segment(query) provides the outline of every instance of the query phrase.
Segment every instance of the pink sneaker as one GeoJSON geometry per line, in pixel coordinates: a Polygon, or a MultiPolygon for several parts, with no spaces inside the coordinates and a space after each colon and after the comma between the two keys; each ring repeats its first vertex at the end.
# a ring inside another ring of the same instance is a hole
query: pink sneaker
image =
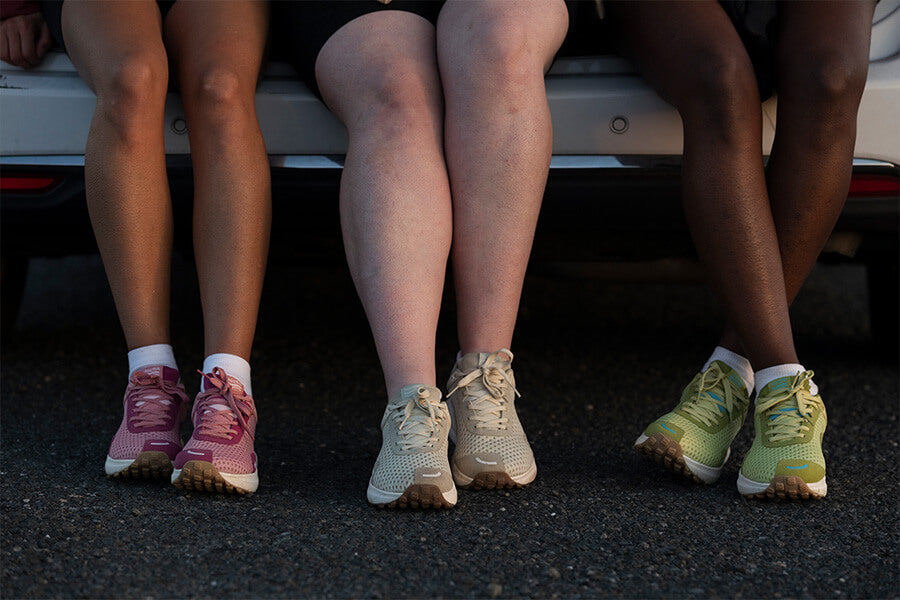
{"type": "Polygon", "coordinates": [[[180,431],[190,401],[183,386],[179,381],[179,371],[163,366],[151,366],[132,374],[124,398],[124,417],[111,443],[105,466],[107,476],[115,478],[167,478],[174,468],[172,462],[182,447],[180,431]]]}
{"type": "Polygon", "coordinates": [[[175,459],[171,482],[178,488],[244,494],[256,491],[258,484],[257,458],[254,452],[254,435],[257,422],[257,415],[253,399],[245,394],[243,387],[236,379],[227,376],[224,370],[217,367],[212,372],[204,375],[202,392],[196,398],[192,413],[194,428],[191,438],[175,459]]]}

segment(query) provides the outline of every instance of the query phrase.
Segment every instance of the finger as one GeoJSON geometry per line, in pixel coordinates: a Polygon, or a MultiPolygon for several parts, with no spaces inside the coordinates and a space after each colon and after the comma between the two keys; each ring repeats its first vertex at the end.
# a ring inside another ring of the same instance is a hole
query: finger
{"type": "Polygon", "coordinates": [[[41,21],[39,40],[36,51],[39,59],[43,57],[53,44],[53,40],[48,26],[45,21],[41,21]]]}
{"type": "Polygon", "coordinates": [[[35,42],[35,36],[29,28],[20,35],[21,53],[23,61],[27,63],[29,67],[32,67],[39,63],[36,53],[35,42]]]}
{"type": "Polygon", "coordinates": [[[7,25],[1,22],[0,23],[0,60],[5,62],[10,63],[10,55],[9,50],[7,25]]]}
{"type": "Polygon", "coordinates": [[[7,40],[9,53],[9,63],[24,68],[25,64],[22,59],[21,50],[21,43],[18,29],[14,28],[10,28],[7,32],[8,38],[7,40]]]}

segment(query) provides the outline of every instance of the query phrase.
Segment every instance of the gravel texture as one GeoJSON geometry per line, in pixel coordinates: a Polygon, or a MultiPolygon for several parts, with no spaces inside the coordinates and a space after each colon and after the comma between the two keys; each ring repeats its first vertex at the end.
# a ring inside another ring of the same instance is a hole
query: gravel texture
{"type": "MultiPolygon", "coordinates": [[[[17,328],[2,335],[2,466],[0,470],[2,596],[6,598],[331,597],[562,597],[709,597],[880,598],[900,596],[898,553],[898,365],[871,350],[864,270],[848,266],[819,266],[793,309],[798,349],[806,366],[815,370],[828,410],[828,498],[816,503],[775,503],[744,500],[734,487],[740,460],[753,439],[749,422],[733,444],[733,457],[716,485],[702,486],[675,478],[633,452],[632,443],[645,425],[670,407],[715,345],[719,316],[709,292],[700,284],[621,284],[553,275],[553,269],[536,269],[527,280],[515,346],[520,414],[538,460],[538,480],[527,489],[504,492],[462,492],[456,509],[435,512],[377,510],[365,502],[366,483],[380,443],[378,424],[386,400],[373,342],[344,266],[273,265],[269,271],[253,360],[254,393],[260,413],[257,441],[261,476],[259,492],[246,498],[180,492],[170,485],[106,480],[102,461],[119,420],[126,367],[124,344],[98,257],[34,261],[17,328]]],[[[197,392],[203,349],[198,293],[192,265],[178,259],[174,272],[173,340],[191,394],[197,392]]],[[[438,382],[444,384],[456,353],[452,299],[448,299],[438,334],[438,382]]]]}

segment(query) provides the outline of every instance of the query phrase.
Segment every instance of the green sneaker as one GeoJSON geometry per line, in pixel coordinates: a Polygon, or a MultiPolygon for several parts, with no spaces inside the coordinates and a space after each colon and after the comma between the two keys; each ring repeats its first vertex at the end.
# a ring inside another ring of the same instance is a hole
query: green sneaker
{"type": "Polygon", "coordinates": [[[679,404],[670,412],[653,422],[635,442],[637,451],[670,469],[700,483],[711,484],[717,480],[725,463],[730,455],[730,444],[742,426],[749,406],[749,395],[742,379],[737,372],[723,362],[713,361],[707,370],[697,374],[683,392],[679,404]]]}
{"type": "Polygon", "coordinates": [[[811,394],[810,383],[813,371],[804,371],[794,376],[782,377],[771,382],[760,391],[756,400],[755,417],[755,439],[743,462],[737,482],[738,490],[742,495],[757,498],[804,499],[819,499],[826,495],[825,461],[822,451],[822,440],[827,423],[826,411],[821,396],[811,394]]]}

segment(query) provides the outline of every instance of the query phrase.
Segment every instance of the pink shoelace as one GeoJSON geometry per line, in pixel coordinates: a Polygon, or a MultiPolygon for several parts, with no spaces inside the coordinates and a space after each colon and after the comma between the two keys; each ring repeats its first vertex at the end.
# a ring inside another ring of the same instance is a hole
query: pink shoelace
{"type": "Polygon", "coordinates": [[[194,405],[192,419],[196,421],[197,414],[201,421],[195,426],[200,434],[231,440],[235,434],[233,427],[236,420],[251,439],[255,439],[247,427],[247,421],[252,415],[254,411],[253,400],[243,392],[234,389],[228,380],[228,376],[223,369],[216,367],[212,373],[206,374],[200,372],[205,379],[207,389],[198,395],[194,405]],[[215,407],[223,404],[227,409],[215,407]]]}
{"type": "Polygon", "coordinates": [[[132,385],[129,389],[126,400],[133,405],[133,413],[129,421],[136,428],[148,428],[168,425],[172,415],[173,408],[177,411],[183,403],[189,402],[187,395],[174,383],[165,380],[162,376],[149,374],[142,371],[136,371],[130,379],[132,385]]]}

